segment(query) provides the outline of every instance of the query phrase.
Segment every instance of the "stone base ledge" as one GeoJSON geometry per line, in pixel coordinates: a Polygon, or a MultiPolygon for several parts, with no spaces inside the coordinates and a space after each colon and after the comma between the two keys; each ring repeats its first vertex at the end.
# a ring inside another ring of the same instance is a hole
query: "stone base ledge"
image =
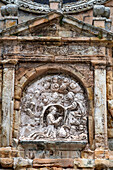
{"type": "Polygon", "coordinates": [[[97,167],[102,169],[107,168],[113,168],[113,160],[101,159],[92,159],[78,158],[74,159],[76,160],[68,158],[66,159],[40,159],[36,158],[32,160],[30,159],[23,159],[22,157],[19,157],[15,158],[0,158],[0,167],[3,168],[7,168],[20,169],[25,168],[23,169],[29,168],[33,169],[48,168],[66,168],[77,169],[82,168],[89,169],[93,169],[97,167]]]}
{"type": "Polygon", "coordinates": [[[0,150],[0,159],[5,158],[5,159],[8,158],[14,158],[19,156],[19,154],[18,150],[14,149],[16,148],[6,147],[1,147],[0,150]]]}
{"type": "Polygon", "coordinates": [[[33,167],[55,167],[70,168],[74,168],[74,160],[72,159],[65,158],[63,159],[34,159],[33,162],[33,167]]]}
{"type": "Polygon", "coordinates": [[[74,164],[76,168],[95,168],[97,167],[106,168],[104,167],[109,168],[113,168],[113,160],[101,159],[86,159],[78,158],[74,160],[74,164]]]}

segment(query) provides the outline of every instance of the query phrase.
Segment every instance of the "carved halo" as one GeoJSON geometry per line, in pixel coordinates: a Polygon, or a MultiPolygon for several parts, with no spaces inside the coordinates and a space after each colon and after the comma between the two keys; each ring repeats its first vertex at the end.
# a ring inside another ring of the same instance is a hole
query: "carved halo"
{"type": "MultiPolygon", "coordinates": [[[[94,5],[99,4],[103,4],[107,2],[108,1],[110,0],[78,0],[78,2],[73,2],[64,4],[62,10],[65,13],[77,13],[82,11],[89,10],[89,9],[93,8],[94,5]]],[[[37,13],[47,13],[51,11],[51,8],[50,10],[49,5],[45,5],[40,3],[41,4],[31,1],[33,0],[17,0],[19,1],[15,0],[2,0],[2,2],[7,3],[14,3],[18,5],[20,9],[30,12],[37,13]]]]}

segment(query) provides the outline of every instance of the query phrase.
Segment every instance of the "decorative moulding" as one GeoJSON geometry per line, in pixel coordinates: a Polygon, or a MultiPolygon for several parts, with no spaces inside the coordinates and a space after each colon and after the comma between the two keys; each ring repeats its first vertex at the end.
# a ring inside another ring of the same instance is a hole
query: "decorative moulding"
{"type": "MultiPolygon", "coordinates": [[[[77,13],[83,11],[88,10],[92,8],[94,7],[92,6],[99,4],[103,4],[109,1],[110,0],[80,0],[76,2],[67,3],[63,5],[62,11],[65,13],[77,13]]],[[[18,5],[20,9],[30,12],[37,13],[49,13],[47,12],[51,11],[51,8],[50,10],[49,5],[40,4],[32,1],[30,0],[17,0],[19,1],[15,0],[2,0],[2,2],[7,3],[14,3],[18,5]]]]}
{"type": "Polygon", "coordinates": [[[50,10],[49,5],[42,4],[40,3],[41,4],[31,1],[33,0],[17,0],[19,1],[15,0],[2,0],[2,2],[7,3],[13,3],[18,5],[19,9],[21,9],[29,12],[38,13],[48,13],[50,10]]]}
{"type": "Polygon", "coordinates": [[[79,0],[81,1],[70,3],[68,3],[64,4],[62,9],[64,13],[76,13],[91,9],[91,7],[92,9],[94,5],[98,5],[103,4],[109,1],[107,0],[79,0]]]}

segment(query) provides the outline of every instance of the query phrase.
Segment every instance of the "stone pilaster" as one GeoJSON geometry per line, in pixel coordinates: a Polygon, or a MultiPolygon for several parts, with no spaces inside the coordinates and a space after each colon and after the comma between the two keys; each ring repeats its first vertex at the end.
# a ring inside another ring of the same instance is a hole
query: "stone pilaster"
{"type": "Polygon", "coordinates": [[[95,66],[95,72],[94,70],[95,79],[95,83],[94,96],[95,110],[94,115],[95,113],[95,144],[96,150],[106,150],[108,146],[107,141],[107,111],[106,106],[107,108],[106,99],[106,67],[102,66],[95,66]]]}
{"type": "Polygon", "coordinates": [[[13,118],[13,112],[14,108],[13,110],[14,100],[14,86],[15,70],[15,63],[7,62],[5,63],[4,61],[3,66],[3,82],[2,99],[2,146],[10,146],[12,143],[12,134],[13,118]]]}
{"type": "Polygon", "coordinates": [[[2,135],[1,130],[1,122],[2,108],[2,66],[0,66],[0,148],[1,146],[1,139],[2,135]]]}
{"type": "MultiPolygon", "coordinates": [[[[95,66],[95,72],[94,70],[95,78],[95,85],[94,96],[95,110],[94,115],[95,113],[95,147],[97,156],[97,158],[99,153],[102,154],[99,152],[98,154],[98,150],[106,150],[108,146],[107,139],[107,111],[106,106],[107,108],[106,99],[106,67],[104,66],[95,66]]],[[[103,158],[103,153],[102,156],[103,158]]]]}

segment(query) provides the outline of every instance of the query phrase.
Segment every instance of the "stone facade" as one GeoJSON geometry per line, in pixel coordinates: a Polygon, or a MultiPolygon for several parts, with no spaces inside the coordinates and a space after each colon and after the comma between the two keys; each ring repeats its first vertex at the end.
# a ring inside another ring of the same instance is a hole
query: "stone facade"
{"type": "Polygon", "coordinates": [[[85,170],[89,169],[96,170],[113,169],[113,73],[112,69],[113,65],[112,61],[113,55],[113,27],[112,20],[113,16],[112,11],[113,1],[101,0],[79,0],[76,2],[62,4],[59,0],[49,1],[49,5],[40,4],[30,0],[24,1],[25,0],[11,1],[2,0],[0,3],[1,8],[0,23],[0,169],[33,170],[39,169],[44,170],[50,169],[55,170],[66,170],[81,169],[85,170]]]}

